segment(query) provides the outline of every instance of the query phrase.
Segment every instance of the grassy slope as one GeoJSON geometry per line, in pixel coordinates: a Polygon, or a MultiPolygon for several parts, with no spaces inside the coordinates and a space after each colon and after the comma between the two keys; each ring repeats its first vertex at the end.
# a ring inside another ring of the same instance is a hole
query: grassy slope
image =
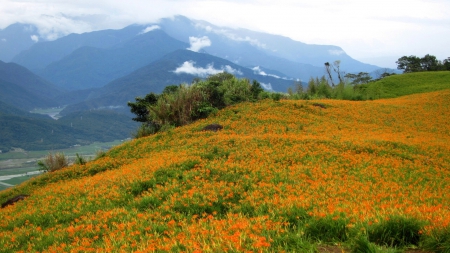
{"type": "Polygon", "coordinates": [[[450,76],[450,71],[441,71],[437,72],[425,72],[411,73],[391,76],[370,84],[369,87],[374,90],[381,89],[381,98],[393,98],[402,96],[407,95],[441,90],[449,88],[450,76]]]}
{"type": "Polygon", "coordinates": [[[65,251],[74,250],[123,251],[152,250],[157,249],[177,251],[201,249],[213,252],[228,250],[243,251],[247,250],[276,252],[281,250],[312,251],[314,247],[306,242],[315,236],[309,227],[316,218],[344,220],[344,235],[353,236],[363,233],[366,228],[396,214],[416,218],[426,222],[425,234],[434,229],[449,227],[450,221],[450,181],[450,120],[448,113],[450,106],[450,90],[419,94],[394,99],[360,102],[324,100],[320,101],[292,101],[247,103],[223,110],[217,116],[165,133],[129,142],[110,151],[107,156],[82,166],[73,166],[58,172],[38,177],[16,188],[0,193],[0,203],[19,193],[31,194],[29,198],[0,211],[0,252],[23,251],[65,251]],[[203,126],[216,122],[222,124],[225,129],[217,133],[199,131],[203,126]],[[317,102],[327,105],[325,109],[313,105],[317,102]]]}

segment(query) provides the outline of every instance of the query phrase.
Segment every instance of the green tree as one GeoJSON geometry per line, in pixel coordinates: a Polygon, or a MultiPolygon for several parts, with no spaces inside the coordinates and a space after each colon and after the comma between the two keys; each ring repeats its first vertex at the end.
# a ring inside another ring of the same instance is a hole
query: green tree
{"type": "Polygon", "coordinates": [[[420,60],[422,70],[427,71],[435,71],[439,70],[439,65],[442,65],[437,59],[435,56],[427,54],[422,58],[420,60]]]}
{"type": "Polygon", "coordinates": [[[137,97],[135,98],[136,102],[128,102],[127,104],[130,108],[131,112],[137,116],[132,119],[133,120],[139,122],[147,122],[149,121],[148,116],[149,114],[148,107],[155,104],[158,100],[159,95],[157,95],[153,93],[149,93],[143,98],[137,97]]]}
{"type": "Polygon", "coordinates": [[[368,74],[370,73],[364,72],[360,72],[357,74],[353,74],[349,73],[345,75],[345,79],[346,78],[351,81],[349,82],[354,85],[357,84],[364,84],[369,83],[372,79],[372,77],[368,74]]]}
{"type": "Polygon", "coordinates": [[[419,57],[411,55],[412,56],[404,56],[398,59],[398,61],[396,61],[397,65],[397,69],[401,70],[405,73],[418,72],[422,70],[421,61],[421,60],[419,57]]]}
{"type": "Polygon", "coordinates": [[[450,57],[448,57],[448,58],[444,60],[442,66],[443,64],[443,70],[450,70],[450,57]]]}
{"type": "Polygon", "coordinates": [[[250,92],[251,92],[253,100],[257,100],[260,93],[264,91],[264,90],[261,86],[261,84],[257,81],[255,80],[254,79],[250,88],[250,92]]]}

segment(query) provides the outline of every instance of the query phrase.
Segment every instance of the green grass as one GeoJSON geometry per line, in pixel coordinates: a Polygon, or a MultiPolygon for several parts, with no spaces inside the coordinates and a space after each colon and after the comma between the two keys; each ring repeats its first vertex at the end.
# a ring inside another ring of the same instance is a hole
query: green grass
{"type": "Polygon", "coordinates": [[[390,76],[373,83],[370,83],[367,87],[368,94],[377,93],[378,96],[374,98],[394,98],[407,95],[437,91],[446,89],[450,89],[450,71],[439,71],[437,72],[422,72],[412,73],[390,76]]]}

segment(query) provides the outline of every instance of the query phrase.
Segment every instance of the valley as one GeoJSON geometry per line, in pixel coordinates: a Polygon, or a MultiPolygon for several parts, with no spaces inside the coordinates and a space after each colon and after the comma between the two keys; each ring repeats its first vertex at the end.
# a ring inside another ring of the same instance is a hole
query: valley
{"type": "Polygon", "coordinates": [[[52,153],[57,153],[61,152],[65,154],[71,162],[72,162],[78,153],[80,155],[88,161],[94,159],[99,151],[106,151],[115,146],[122,144],[125,140],[116,140],[118,141],[106,142],[99,142],[84,146],[75,146],[67,149],[53,150],[30,151],[26,151],[22,149],[16,149],[7,153],[0,153],[0,191],[1,191],[19,184],[30,179],[31,178],[40,174],[39,168],[36,161],[44,159],[47,154],[52,153]]]}

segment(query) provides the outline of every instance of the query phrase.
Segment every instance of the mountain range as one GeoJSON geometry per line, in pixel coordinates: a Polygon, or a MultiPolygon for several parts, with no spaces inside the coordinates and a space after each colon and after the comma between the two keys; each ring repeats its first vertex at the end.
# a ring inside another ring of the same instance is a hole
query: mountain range
{"type": "MultiPolygon", "coordinates": [[[[107,117],[117,116],[107,111],[112,109],[130,119],[130,114],[125,103],[150,92],[160,92],[168,85],[189,83],[195,78],[204,78],[211,74],[226,71],[239,77],[259,81],[266,90],[285,92],[296,81],[306,81],[311,77],[322,76],[324,72],[323,63],[339,60],[341,69],[349,73],[373,72],[381,68],[363,63],[351,58],[339,46],[325,45],[311,45],[296,41],[286,37],[247,30],[219,27],[205,21],[193,20],[179,15],[151,24],[137,24],[128,26],[122,29],[94,31],[80,34],[70,34],[52,41],[48,41],[40,37],[38,28],[29,24],[14,24],[0,31],[0,115],[18,117],[17,110],[21,111],[21,119],[34,118],[25,112],[35,108],[66,107],[60,113],[63,117],[58,122],[64,122],[64,118],[78,113],[104,112],[107,117]]],[[[45,119],[46,124],[55,124],[55,120],[45,119]]],[[[110,124],[115,125],[114,120],[110,119],[110,124]]]]}

